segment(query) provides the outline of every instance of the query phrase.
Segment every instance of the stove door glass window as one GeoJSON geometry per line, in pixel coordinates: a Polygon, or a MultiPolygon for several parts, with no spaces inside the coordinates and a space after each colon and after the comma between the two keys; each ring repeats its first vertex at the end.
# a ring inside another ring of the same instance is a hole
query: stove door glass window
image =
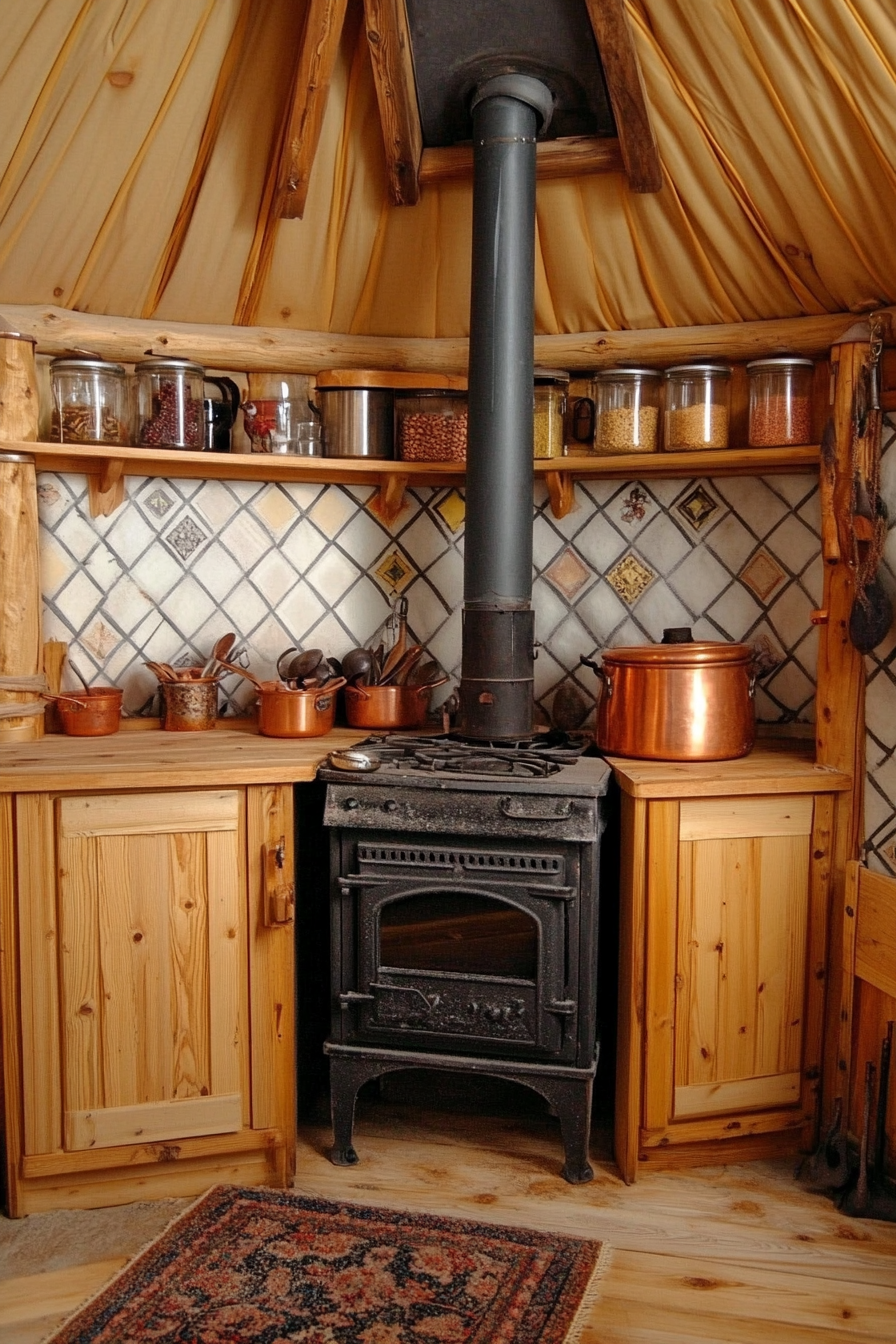
{"type": "Polygon", "coordinates": [[[380,964],[384,967],[510,977],[535,981],[538,964],[538,930],[535,919],[516,907],[479,895],[447,892],[423,894],[390,903],[380,913],[380,964]]]}

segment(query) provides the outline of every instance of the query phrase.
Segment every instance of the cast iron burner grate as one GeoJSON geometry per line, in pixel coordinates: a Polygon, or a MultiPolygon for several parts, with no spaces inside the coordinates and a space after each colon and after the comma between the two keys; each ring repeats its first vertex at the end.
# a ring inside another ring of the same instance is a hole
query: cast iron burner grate
{"type": "Polygon", "coordinates": [[[590,745],[590,738],[559,733],[550,733],[511,743],[474,743],[447,736],[419,736],[396,734],[382,738],[372,737],[357,746],[383,764],[397,769],[432,773],[465,774],[517,778],[546,778],[557,773],[565,766],[574,764],[590,745]]]}

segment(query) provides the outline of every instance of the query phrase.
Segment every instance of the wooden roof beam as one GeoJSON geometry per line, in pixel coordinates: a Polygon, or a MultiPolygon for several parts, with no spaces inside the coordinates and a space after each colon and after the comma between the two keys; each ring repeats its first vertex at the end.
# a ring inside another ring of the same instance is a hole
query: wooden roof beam
{"type": "Polygon", "coordinates": [[[334,66],[345,19],[347,0],[309,0],[304,29],[297,62],[290,110],[284,134],[282,151],[277,170],[277,212],[281,218],[303,218],[311,172],[318,144],[334,66]]]}
{"type": "Polygon", "coordinates": [[[419,178],[423,138],[418,106],[409,27],[405,0],[364,0],[365,21],[384,142],[391,198],[396,205],[417,204],[420,189],[419,178]]]}
{"type": "Polygon", "coordinates": [[[630,189],[640,193],[658,192],[663,184],[662,169],[649,115],[644,85],[630,24],[625,9],[624,0],[585,0],[590,20],[599,51],[619,139],[619,146],[630,189]]]}
{"type": "MultiPolygon", "coordinates": [[[[625,172],[619,142],[615,137],[573,136],[538,142],[536,148],[536,170],[538,180],[544,180],[598,173],[625,172]]],[[[471,145],[455,145],[444,147],[423,149],[419,178],[421,185],[443,181],[471,178],[473,170],[473,150],[471,145]]]]}

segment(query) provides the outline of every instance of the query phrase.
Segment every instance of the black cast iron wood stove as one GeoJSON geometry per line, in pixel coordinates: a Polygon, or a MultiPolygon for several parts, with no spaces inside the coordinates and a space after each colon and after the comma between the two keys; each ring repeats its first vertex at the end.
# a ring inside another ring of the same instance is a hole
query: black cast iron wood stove
{"type": "Polygon", "coordinates": [[[395,1070],[419,1068],[483,1074],[525,1084],[546,1098],[559,1119],[565,1152],[564,1177],[571,1182],[588,1181],[593,1174],[588,1158],[592,1093],[598,1050],[596,1017],[598,864],[609,770],[600,758],[579,755],[577,745],[555,748],[536,739],[519,747],[494,748],[444,739],[393,735],[373,740],[361,749],[381,765],[371,773],[348,774],[330,767],[319,772],[327,784],[324,823],[330,829],[332,1029],[323,1049],[329,1055],[335,1164],[344,1165],[358,1161],[352,1142],[355,1101],[361,1084],[395,1070]]]}

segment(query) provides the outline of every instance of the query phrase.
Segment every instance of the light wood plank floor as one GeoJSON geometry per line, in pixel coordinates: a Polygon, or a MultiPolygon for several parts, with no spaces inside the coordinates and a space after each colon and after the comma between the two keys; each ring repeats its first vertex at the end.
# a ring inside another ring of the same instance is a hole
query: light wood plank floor
{"type": "MultiPolygon", "coordinates": [[[[634,1186],[625,1188],[610,1157],[605,1132],[595,1134],[596,1180],[573,1188],[560,1179],[560,1147],[553,1122],[535,1117],[519,1120],[430,1112],[405,1106],[366,1105],[360,1112],[354,1138],[361,1161],[355,1168],[336,1168],[328,1161],[329,1127],[303,1127],[299,1134],[297,1190],[304,1194],[522,1225],[603,1239],[611,1248],[610,1265],[581,1344],[893,1344],[896,1339],[896,1226],[844,1217],[825,1196],[805,1192],[793,1178],[792,1163],[781,1161],[644,1174],[634,1186]]],[[[0,1301],[0,1344],[36,1344],[85,1296],[96,1290],[136,1250],[184,1205],[182,1201],[142,1207],[140,1232],[129,1230],[127,1210],[65,1215],[71,1246],[70,1268],[62,1264],[57,1246],[49,1273],[22,1273],[13,1242],[47,1214],[0,1226],[0,1301]],[[122,1220],[117,1256],[108,1255],[108,1237],[93,1257],[85,1241],[103,1218],[122,1220]]]]}

